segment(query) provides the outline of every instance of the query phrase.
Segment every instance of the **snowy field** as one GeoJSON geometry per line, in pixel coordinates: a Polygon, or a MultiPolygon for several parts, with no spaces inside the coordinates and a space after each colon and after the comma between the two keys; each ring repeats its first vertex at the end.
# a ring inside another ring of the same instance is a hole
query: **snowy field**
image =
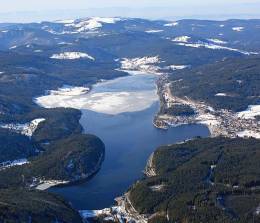
{"type": "Polygon", "coordinates": [[[249,119],[253,119],[257,116],[260,116],[260,105],[250,105],[247,110],[237,113],[237,116],[240,118],[249,119]]]}

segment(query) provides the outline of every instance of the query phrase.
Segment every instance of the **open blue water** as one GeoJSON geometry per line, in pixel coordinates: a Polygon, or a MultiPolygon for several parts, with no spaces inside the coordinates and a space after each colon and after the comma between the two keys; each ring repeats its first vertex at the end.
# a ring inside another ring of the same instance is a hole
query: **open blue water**
{"type": "MultiPolygon", "coordinates": [[[[153,126],[152,121],[159,108],[159,102],[155,102],[150,108],[138,112],[124,113],[117,115],[110,115],[98,113],[84,109],[81,121],[86,133],[94,134],[101,138],[105,144],[106,148],[105,160],[100,171],[91,179],[83,184],[60,188],[53,188],[49,190],[63,196],[66,200],[70,201],[75,208],[82,210],[94,210],[108,207],[114,203],[114,198],[123,194],[128,189],[130,185],[143,176],[142,172],[150,155],[158,146],[177,142],[192,138],[196,136],[201,136],[205,137],[209,135],[207,127],[200,125],[185,125],[172,128],[166,131],[157,129],[153,126]]],[[[145,82],[146,88],[155,84],[149,80],[151,78],[143,76],[142,78],[134,78],[141,81],[135,84],[138,88],[142,89],[141,85],[145,82]],[[148,87],[146,83],[150,83],[148,87]]],[[[121,91],[131,88],[131,85],[123,83],[120,88],[116,81],[116,87],[110,84],[111,89],[117,89],[121,91]]],[[[98,85],[94,90],[100,92],[104,89],[108,90],[106,85],[98,85]]]]}

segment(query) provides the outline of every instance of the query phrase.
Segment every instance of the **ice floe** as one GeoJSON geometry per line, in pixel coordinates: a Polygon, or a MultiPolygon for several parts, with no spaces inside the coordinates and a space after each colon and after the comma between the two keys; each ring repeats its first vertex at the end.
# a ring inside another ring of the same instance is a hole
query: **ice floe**
{"type": "Polygon", "coordinates": [[[84,96],[68,96],[60,94],[58,95],[52,95],[44,96],[37,98],[36,102],[41,106],[46,108],[65,107],[69,107],[79,109],[86,109],[102,113],[109,114],[113,115],[125,112],[129,112],[140,111],[150,107],[152,103],[156,101],[157,99],[156,91],[153,92],[149,91],[145,91],[141,92],[109,92],[95,93],[84,96]]]}
{"type": "Polygon", "coordinates": [[[73,96],[82,95],[88,93],[90,89],[86,87],[75,87],[67,85],[65,85],[57,90],[52,90],[48,92],[52,95],[58,95],[69,96],[73,96]]]}
{"type": "Polygon", "coordinates": [[[85,90],[81,91],[82,87],[71,87],[69,91],[63,89],[59,89],[55,91],[49,91],[49,95],[42,96],[35,99],[35,102],[39,105],[46,108],[67,107],[78,109],[85,110],[85,109],[101,113],[109,114],[114,115],[126,112],[132,112],[144,110],[148,108],[155,102],[159,99],[158,98],[155,87],[154,85],[146,84],[149,82],[153,82],[154,75],[145,74],[147,75],[140,75],[130,76],[119,78],[113,80],[107,81],[93,85],[92,91],[86,94],[85,90]],[[147,81],[144,83],[140,81],[147,81]],[[131,86],[133,82],[135,85],[131,86]]]}
{"type": "Polygon", "coordinates": [[[71,60],[80,59],[82,58],[93,60],[94,62],[95,58],[86,53],[80,52],[62,52],[64,53],[57,54],[53,54],[51,57],[51,59],[67,60],[71,60]]]}

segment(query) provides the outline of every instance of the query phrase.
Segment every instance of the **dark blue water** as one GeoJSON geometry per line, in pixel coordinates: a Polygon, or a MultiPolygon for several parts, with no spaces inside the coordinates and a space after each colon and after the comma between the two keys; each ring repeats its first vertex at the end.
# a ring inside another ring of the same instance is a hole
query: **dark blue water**
{"type": "Polygon", "coordinates": [[[106,151],[105,160],[100,171],[89,181],[82,184],[63,188],[52,188],[50,190],[63,196],[66,200],[70,201],[75,208],[88,210],[101,209],[108,207],[114,203],[114,198],[123,194],[128,189],[131,184],[142,177],[142,172],[150,155],[158,146],[177,142],[192,138],[196,136],[209,136],[209,131],[204,125],[186,125],[172,128],[167,131],[157,129],[153,126],[152,121],[154,116],[158,110],[158,103],[154,103],[150,108],[140,112],[127,113],[116,115],[107,115],[85,110],[83,114],[81,122],[84,127],[86,132],[97,135],[102,139],[106,146],[106,151]]]}

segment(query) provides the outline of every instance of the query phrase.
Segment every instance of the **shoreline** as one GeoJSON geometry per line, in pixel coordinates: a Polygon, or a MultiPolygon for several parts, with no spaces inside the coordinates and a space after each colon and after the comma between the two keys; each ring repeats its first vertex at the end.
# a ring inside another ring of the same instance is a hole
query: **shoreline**
{"type": "MultiPolygon", "coordinates": [[[[158,129],[166,130],[172,127],[181,125],[192,124],[201,124],[206,125],[210,132],[210,137],[224,136],[233,138],[237,137],[240,130],[244,128],[258,128],[254,125],[252,125],[252,121],[238,118],[234,112],[223,110],[217,111],[208,105],[203,102],[199,102],[186,98],[184,99],[173,96],[171,93],[167,75],[162,75],[156,82],[157,94],[159,98],[160,108],[166,104],[170,106],[178,103],[179,104],[188,105],[195,110],[195,115],[187,118],[178,117],[161,115],[159,110],[157,114],[155,114],[153,122],[154,127],[158,129]],[[233,123],[240,123],[237,125],[229,125],[233,123]]],[[[114,218],[120,213],[121,218],[126,219],[134,212],[130,209],[125,208],[129,203],[129,192],[127,192],[123,195],[115,199],[117,205],[117,209],[125,211],[113,212],[111,208],[110,212],[106,213],[108,217],[114,218]]],[[[154,151],[150,156],[145,167],[144,171],[143,171],[146,177],[152,177],[157,175],[152,163],[153,161],[154,151]]],[[[130,220],[134,221],[138,223],[148,223],[149,216],[144,216],[135,211],[130,220]]],[[[100,215],[97,215],[93,217],[100,217],[100,215]]],[[[131,207],[135,210],[133,206],[131,207]]]]}
{"type": "Polygon", "coordinates": [[[154,119],[153,123],[155,127],[166,130],[171,127],[187,124],[201,124],[206,125],[210,132],[212,137],[223,136],[234,138],[243,136],[248,137],[260,138],[260,123],[252,119],[247,119],[239,116],[239,113],[232,112],[224,109],[216,110],[209,105],[204,102],[198,101],[193,100],[187,97],[181,98],[177,97],[173,95],[170,88],[170,84],[165,76],[158,84],[158,94],[160,98],[160,110],[163,106],[170,108],[176,104],[187,105],[191,107],[195,111],[195,115],[189,116],[181,116],[165,115],[158,112],[154,119]]]}
{"type": "Polygon", "coordinates": [[[80,179],[76,180],[69,181],[53,180],[41,180],[40,178],[40,183],[34,185],[30,188],[33,188],[37,190],[47,190],[51,188],[58,187],[68,187],[73,185],[77,185],[87,181],[94,177],[102,167],[102,164],[105,158],[105,151],[100,158],[95,168],[89,173],[80,179]]]}

